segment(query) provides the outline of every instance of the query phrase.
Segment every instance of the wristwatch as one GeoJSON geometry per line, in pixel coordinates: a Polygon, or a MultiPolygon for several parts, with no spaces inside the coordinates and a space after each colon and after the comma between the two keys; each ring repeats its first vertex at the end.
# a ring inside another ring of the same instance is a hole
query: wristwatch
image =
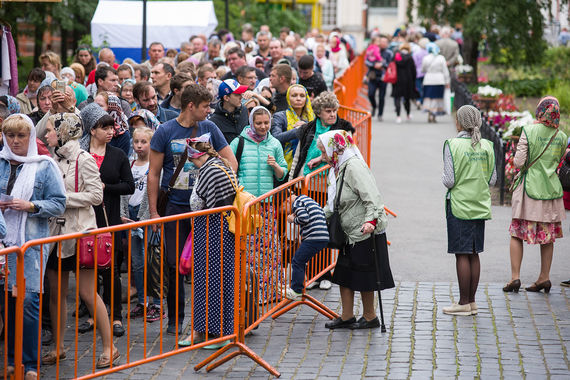
{"type": "Polygon", "coordinates": [[[39,211],[37,206],[32,202],[30,202],[30,206],[28,210],[31,213],[37,213],[39,211]]]}

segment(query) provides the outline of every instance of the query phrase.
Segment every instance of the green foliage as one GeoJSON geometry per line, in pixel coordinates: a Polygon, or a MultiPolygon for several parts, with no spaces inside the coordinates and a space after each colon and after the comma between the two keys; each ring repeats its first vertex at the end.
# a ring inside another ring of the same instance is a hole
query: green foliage
{"type": "Polygon", "coordinates": [[[559,102],[561,109],[561,113],[570,114],[570,82],[566,81],[556,81],[556,83],[551,87],[548,90],[544,95],[548,94],[553,96],[557,98],[559,102]]]}
{"type": "Polygon", "coordinates": [[[534,64],[541,61],[542,53],[546,47],[546,43],[542,40],[543,30],[543,18],[541,12],[543,1],[519,0],[512,0],[500,2],[493,0],[484,0],[470,1],[467,6],[464,1],[454,1],[450,3],[446,0],[418,0],[418,14],[423,20],[431,22],[452,24],[459,23],[463,25],[464,35],[478,41],[485,35],[493,58],[510,66],[515,66],[523,64],[534,64]]]}
{"type": "MultiPolygon", "coordinates": [[[[570,48],[566,47],[552,47],[545,51],[543,55],[543,61],[541,66],[544,70],[546,77],[556,78],[557,80],[570,81],[570,72],[569,68],[570,56],[570,48]]],[[[567,93],[567,98],[570,93],[567,93]]]]}
{"type": "Polygon", "coordinates": [[[550,83],[550,81],[546,79],[523,79],[521,80],[509,80],[494,82],[490,82],[490,86],[501,88],[503,92],[509,94],[513,94],[518,97],[539,97],[546,93],[550,83]]]}
{"type": "MultiPolygon", "coordinates": [[[[246,23],[251,23],[256,31],[261,25],[265,24],[269,25],[274,35],[282,27],[287,27],[303,35],[307,30],[310,25],[304,14],[297,10],[286,9],[287,11],[282,10],[281,5],[260,3],[253,0],[241,0],[237,1],[229,1],[229,29],[237,40],[241,38],[241,26],[246,23]]],[[[225,0],[214,0],[214,5],[216,16],[218,20],[218,29],[225,28],[225,0]]]]}

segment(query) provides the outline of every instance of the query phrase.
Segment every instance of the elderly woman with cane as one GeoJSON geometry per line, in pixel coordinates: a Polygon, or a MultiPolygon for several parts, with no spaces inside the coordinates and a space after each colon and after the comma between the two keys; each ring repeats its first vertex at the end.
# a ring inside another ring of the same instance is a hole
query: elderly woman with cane
{"type": "Polygon", "coordinates": [[[480,128],[481,124],[481,115],[478,109],[470,105],[465,105],[458,110],[456,123],[458,134],[455,138],[446,140],[444,144],[444,171],[442,179],[443,184],[449,189],[446,198],[446,211],[448,238],[448,253],[455,254],[456,258],[456,266],[460,295],[459,302],[443,309],[444,314],[459,315],[472,315],[477,314],[477,306],[475,302],[475,294],[478,286],[480,271],[479,253],[483,251],[485,220],[491,219],[491,198],[488,184],[494,184],[496,180],[496,175],[494,151],[492,142],[481,138],[480,128]]]}
{"type": "Polygon", "coordinates": [[[340,224],[345,235],[344,244],[340,250],[332,281],[340,286],[342,313],[340,317],[324,325],[330,329],[345,328],[356,329],[379,328],[380,324],[374,308],[374,292],[394,287],[388,256],[386,235],[387,219],[382,198],[373,175],[353,141],[350,133],[344,130],[334,130],[321,134],[318,138],[317,148],[321,151],[323,160],[330,164],[327,204],[324,212],[329,219],[337,207],[340,217],[340,224]],[[363,305],[363,316],[357,320],[354,315],[354,291],[360,291],[363,305]]]}

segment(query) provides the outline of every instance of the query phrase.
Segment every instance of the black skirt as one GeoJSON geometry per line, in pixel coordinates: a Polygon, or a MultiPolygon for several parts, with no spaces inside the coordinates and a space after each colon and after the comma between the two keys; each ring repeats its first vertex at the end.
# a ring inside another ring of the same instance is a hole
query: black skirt
{"type": "Polygon", "coordinates": [[[451,211],[451,203],[449,199],[446,202],[446,216],[447,224],[448,246],[448,253],[455,254],[473,254],[482,252],[484,248],[484,240],[485,220],[478,219],[474,220],[464,220],[456,218],[451,211]]]}
{"type": "MultiPolygon", "coordinates": [[[[374,291],[378,290],[374,256],[372,254],[371,237],[363,241],[358,242],[353,245],[348,244],[340,251],[334,271],[332,282],[340,286],[348,288],[354,291],[374,291]]],[[[376,255],[379,268],[380,290],[392,288],[395,286],[390,268],[387,245],[386,235],[383,233],[375,236],[375,240],[376,255]]]]}
{"type": "MultiPolygon", "coordinates": [[[[49,255],[47,264],[46,265],[47,269],[52,269],[50,270],[58,271],[59,266],[58,249],[58,244],[56,243],[51,250],[49,255]]],[[[69,257],[61,259],[61,267],[62,271],[75,271],[77,267],[77,255],[75,254],[69,257]]]]}

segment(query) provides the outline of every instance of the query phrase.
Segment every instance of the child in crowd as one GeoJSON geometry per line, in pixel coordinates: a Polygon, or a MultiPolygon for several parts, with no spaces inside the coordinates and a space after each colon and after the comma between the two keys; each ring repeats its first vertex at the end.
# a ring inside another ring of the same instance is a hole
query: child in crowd
{"type": "Polygon", "coordinates": [[[300,226],[301,231],[301,242],[292,259],[292,264],[291,287],[287,288],[284,295],[287,299],[294,300],[302,300],[303,286],[305,275],[305,267],[308,261],[320,251],[328,246],[329,238],[328,230],[325,215],[323,210],[318,203],[309,197],[304,195],[297,196],[292,193],[290,200],[292,203],[292,213],[286,218],[290,223],[294,223],[300,226]]]}
{"type": "MultiPolygon", "coordinates": [[[[147,192],[147,177],[149,169],[150,142],[154,132],[149,128],[144,125],[135,129],[132,135],[133,148],[137,158],[131,162],[131,169],[135,184],[135,191],[132,195],[123,197],[121,203],[121,209],[122,219],[124,223],[128,223],[136,221],[149,219],[149,214],[147,192]]],[[[144,280],[145,252],[144,231],[143,227],[131,230],[131,249],[132,271],[138,298],[138,303],[131,312],[131,318],[137,318],[143,316],[145,300],[144,297],[144,280]]],[[[160,300],[156,300],[147,308],[147,321],[152,322],[160,319],[160,300]]]]}

